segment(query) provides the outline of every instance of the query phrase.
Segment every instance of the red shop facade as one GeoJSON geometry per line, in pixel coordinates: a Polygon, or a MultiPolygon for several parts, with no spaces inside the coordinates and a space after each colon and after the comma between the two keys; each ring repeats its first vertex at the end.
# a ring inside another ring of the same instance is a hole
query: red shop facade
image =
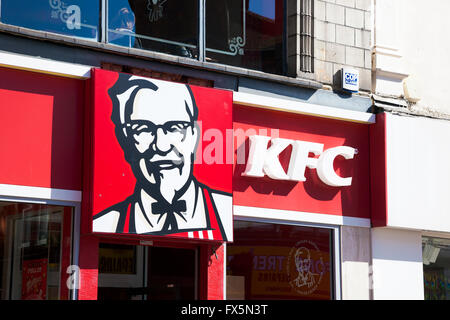
{"type": "Polygon", "coordinates": [[[0,113],[3,124],[0,128],[0,275],[1,299],[109,299],[142,300],[165,299],[177,300],[266,299],[340,299],[342,282],[340,227],[347,226],[371,228],[370,159],[370,130],[374,115],[298,103],[236,92],[176,83],[93,68],[83,79],[5,68],[0,68],[0,113]]]}

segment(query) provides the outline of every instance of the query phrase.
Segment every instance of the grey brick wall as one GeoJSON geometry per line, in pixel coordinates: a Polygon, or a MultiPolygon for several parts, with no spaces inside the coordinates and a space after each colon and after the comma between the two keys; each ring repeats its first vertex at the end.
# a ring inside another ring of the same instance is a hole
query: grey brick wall
{"type": "Polygon", "coordinates": [[[340,69],[345,66],[350,66],[360,71],[360,91],[371,91],[371,0],[310,0],[313,5],[313,73],[309,74],[301,71],[299,63],[300,29],[294,22],[300,23],[300,7],[303,0],[288,0],[288,15],[289,19],[288,34],[291,43],[288,47],[288,53],[290,60],[288,68],[291,76],[309,77],[336,88],[340,87],[340,69]]]}
{"type": "Polygon", "coordinates": [[[370,91],[371,85],[371,0],[314,0],[314,71],[316,75],[316,80],[336,87],[340,86],[339,71],[343,66],[351,66],[358,70],[360,74],[360,89],[364,91],[370,91]]]}

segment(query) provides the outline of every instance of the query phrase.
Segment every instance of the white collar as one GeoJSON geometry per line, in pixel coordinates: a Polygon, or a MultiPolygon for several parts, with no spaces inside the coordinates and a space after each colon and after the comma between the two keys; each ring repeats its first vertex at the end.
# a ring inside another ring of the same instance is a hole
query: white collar
{"type": "MultiPolygon", "coordinates": [[[[203,198],[202,189],[198,184],[194,178],[184,193],[178,200],[184,200],[186,203],[186,212],[175,215],[180,231],[184,229],[203,228],[207,226],[206,211],[203,204],[203,198]]],[[[134,204],[135,216],[135,224],[136,232],[139,233],[155,232],[160,231],[164,224],[166,215],[154,214],[152,212],[152,204],[158,201],[141,188],[140,190],[136,190],[139,200],[134,204]]]]}

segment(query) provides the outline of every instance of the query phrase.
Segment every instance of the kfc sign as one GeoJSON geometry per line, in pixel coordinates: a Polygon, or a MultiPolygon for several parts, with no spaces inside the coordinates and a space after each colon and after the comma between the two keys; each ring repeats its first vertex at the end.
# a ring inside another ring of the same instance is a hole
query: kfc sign
{"type": "Polygon", "coordinates": [[[198,159],[209,146],[204,140],[204,132],[213,130],[224,135],[232,128],[232,92],[175,83],[126,74],[93,69],[93,113],[90,119],[90,155],[92,172],[86,175],[91,180],[87,196],[90,200],[89,211],[92,218],[92,232],[131,234],[177,237],[203,240],[232,241],[232,164],[198,159]]]}
{"type": "Polygon", "coordinates": [[[334,169],[334,160],[339,156],[347,159],[353,159],[356,153],[356,149],[346,146],[340,146],[331,148],[324,150],[324,144],[305,141],[277,138],[273,138],[265,136],[254,135],[249,137],[250,149],[246,168],[242,175],[252,177],[263,177],[266,175],[271,178],[277,180],[306,181],[305,172],[305,168],[315,169],[321,181],[327,185],[335,187],[350,186],[352,181],[352,177],[342,177],[337,174],[334,169]],[[279,160],[279,156],[288,146],[292,146],[292,151],[287,172],[283,168],[279,160]],[[310,157],[310,152],[319,158],[310,157]]]}

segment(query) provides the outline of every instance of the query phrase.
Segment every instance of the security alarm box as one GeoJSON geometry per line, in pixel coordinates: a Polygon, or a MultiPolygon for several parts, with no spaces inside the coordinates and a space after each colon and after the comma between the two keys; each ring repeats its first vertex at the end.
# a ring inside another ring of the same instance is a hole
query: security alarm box
{"type": "Polygon", "coordinates": [[[342,89],[343,89],[350,92],[358,92],[359,90],[359,71],[355,69],[349,68],[342,68],[342,89]]]}

